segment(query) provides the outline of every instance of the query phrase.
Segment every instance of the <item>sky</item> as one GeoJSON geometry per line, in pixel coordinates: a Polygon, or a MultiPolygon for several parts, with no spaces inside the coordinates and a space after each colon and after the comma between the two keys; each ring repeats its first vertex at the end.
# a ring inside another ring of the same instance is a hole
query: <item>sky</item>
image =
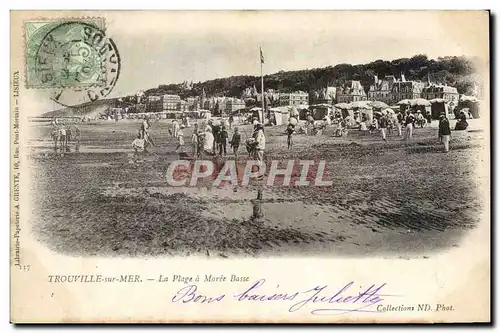
{"type": "MultiPolygon", "coordinates": [[[[267,11],[119,11],[71,12],[70,16],[103,17],[106,23],[106,35],[114,40],[121,58],[121,69],[120,76],[109,98],[133,95],[138,91],[157,87],[161,84],[180,83],[186,80],[195,82],[238,75],[260,75],[260,61],[259,48],[262,47],[265,59],[264,75],[281,71],[307,69],[336,65],[340,63],[361,64],[381,59],[390,60],[422,54],[434,59],[443,56],[478,56],[488,64],[489,58],[488,13],[484,11],[267,11]]],[[[26,98],[36,103],[32,108],[38,114],[60,107],[50,100],[45,90],[25,90],[26,98]]]]}
{"type": "Polygon", "coordinates": [[[264,73],[330,66],[342,63],[358,64],[370,62],[378,59],[389,60],[421,54],[427,54],[429,58],[455,55],[484,56],[488,44],[487,15],[483,12],[462,13],[456,12],[438,13],[430,11],[412,12],[383,12],[315,11],[261,12],[257,11],[229,12],[152,12],[143,11],[106,14],[107,35],[115,41],[121,57],[122,68],[119,81],[112,94],[118,96],[134,93],[138,90],[156,87],[160,84],[179,83],[186,80],[195,82],[236,75],[260,75],[259,47],[262,47],[265,58],[264,73]]]}

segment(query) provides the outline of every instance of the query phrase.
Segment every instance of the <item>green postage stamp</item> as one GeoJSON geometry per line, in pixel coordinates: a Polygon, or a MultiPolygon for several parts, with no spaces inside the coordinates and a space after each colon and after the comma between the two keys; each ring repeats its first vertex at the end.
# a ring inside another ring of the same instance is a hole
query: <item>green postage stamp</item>
{"type": "Polygon", "coordinates": [[[59,88],[101,86],[106,85],[106,55],[108,51],[105,45],[105,23],[103,18],[85,18],[70,20],[36,20],[24,22],[25,34],[26,68],[26,84],[28,88],[59,88]]]}

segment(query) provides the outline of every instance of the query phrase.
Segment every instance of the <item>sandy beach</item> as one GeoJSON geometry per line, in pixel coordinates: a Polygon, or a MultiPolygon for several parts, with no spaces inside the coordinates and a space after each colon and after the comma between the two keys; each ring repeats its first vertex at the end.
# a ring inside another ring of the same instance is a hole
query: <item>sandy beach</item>
{"type": "MultiPolygon", "coordinates": [[[[30,190],[35,205],[30,218],[36,238],[52,250],[75,256],[166,256],[183,255],[225,258],[243,256],[267,257],[303,255],[309,253],[322,256],[425,258],[459,245],[461,238],[481,220],[482,205],[475,191],[488,184],[476,174],[477,164],[487,144],[483,130],[471,119],[469,131],[452,131],[451,152],[444,153],[437,136],[437,120],[423,129],[415,129],[412,141],[408,145],[394,132],[384,144],[378,132],[362,136],[358,130],[351,130],[347,137],[335,138],[331,127],[318,136],[294,135],[294,147],[288,151],[283,126],[266,127],[266,160],[326,160],[329,178],[334,185],[326,187],[302,186],[270,186],[251,180],[249,186],[235,188],[224,184],[214,188],[210,183],[200,182],[194,187],[171,187],[166,183],[165,172],[170,162],[180,158],[174,151],[177,142],[167,133],[171,121],[152,122],[151,134],[157,143],[141,162],[133,162],[131,143],[141,122],[128,121],[78,123],[81,133],[81,145],[79,154],[73,151],[63,156],[54,155],[49,135],[50,125],[34,124],[30,129],[30,175],[36,178],[30,190]],[[255,200],[258,188],[263,188],[263,200],[255,200]],[[265,216],[258,219],[252,218],[255,208],[265,216]]],[[[251,125],[239,126],[243,140],[251,134],[251,125]]],[[[193,128],[186,128],[186,148],[190,153],[189,139],[193,128]]],[[[241,146],[239,162],[244,163],[247,154],[241,146]]],[[[235,159],[230,153],[225,159],[235,159]]]]}

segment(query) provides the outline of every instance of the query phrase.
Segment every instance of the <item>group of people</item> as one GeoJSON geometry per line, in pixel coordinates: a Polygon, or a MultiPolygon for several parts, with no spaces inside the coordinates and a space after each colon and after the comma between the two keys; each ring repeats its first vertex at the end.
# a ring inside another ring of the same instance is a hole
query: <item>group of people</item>
{"type": "MultiPolygon", "coordinates": [[[[374,130],[379,130],[384,141],[387,141],[387,132],[391,133],[395,124],[397,128],[399,136],[403,136],[403,140],[407,140],[413,138],[413,129],[423,122],[430,122],[431,121],[429,117],[424,117],[420,111],[415,114],[408,111],[397,113],[396,119],[390,117],[386,114],[383,114],[379,117],[375,117],[370,128],[370,133],[374,130]],[[404,133],[401,131],[404,127],[404,133]]],[[[449,145],[451,134],[449,121],[444,113],[441,113],[439,120],[439,138],[444,147],[445,152],[449,152],[449,145]]],[[[363,131],[368,131],[366,123],[362,122],[359,129],[363,131]]],[[[461,124],[467,120],[460,118],[456,124],[461,124]]]]}
{"type": "Polygon", "coordinates": [[[138,158],[141,154],[147,151],[148,146],[154,146],[155,144],[153,139],[150,134],[150,128],[151,126],[149,117],[145,117],[142,122],[138,132],[137,136],[132,143],[134,150],[134,159],[138,158]]]}
{"type": "Polygon", "coordinates": [[[233,134],[231,140],[229,140],[229,134],[225,125],[217,123],[210,120],[203,130],[199,128],[198,124],[195,124],[191,139],[192,151],[193,155],[199,158],[202,154],[213,155],[227,156],[227,148],[228,142],[235,156],[237,157],[239,148],[241,141],[241,136],[237,127],[234,128],[233,134]]]}
{"type": "Polygon", "coordinates": [[[468,127],[467,117],[466,113],[462,111],[462,112],[459,113],[458,117],[458,121],[457,121],[455,126],[455,130],[466,130],[468,127]]]}
{"type": "MultiPolygon", "coordinates": [[[[190,140],[192,148],[192,155],[196,158],[200,158],[205,155],[212,156],[227,156],[227,145],[229,145],[236,159],[242,142],[238,126],[233,128],[231,139],[226,124],[211,120],[199,126],[196,122],[190,140]]],[[[378,130],[381,134],[382,140],[387,141],[387,137],[396,126],[399,136],[403,136],[403,141],[413,138],[413,130],[419,121],[429,121],[420,113],[415,114],[406,110],[396,115],[384,113],[374,118],[369,131],[378,130]]],[[[252,136],[246,140],[245,145],[249,156],[263,163],[266,140],[263,124],[254,119],[254,130],[252,136]]],[[[136,152],[142,152],[149,145],[155,145],[149,133],[150,124],[147,117],[141,125],[137,138],[133,143],[136,152]]],[[[178,142],[174,151],[185,153],[185,138],[184,133],[185,125],[173,119],[171,129],[169,129],[170,135],[178,142]]],[[[444,145],[445,151],[449,151],[449,143],[451,134],[448,120],[445,115],[441,114],[439,122],[439,139],[444,145]]],[[[291,149],[293,145],[293,134],[297,132],[297,126],[291,117],[285,129],[287,137],[287,148],[291,149]]],[[[343,136],[345,123],[339,120],[339,127],[334,135],[343,136]]],[[[366,119],[360,123],[360,130],[368,131],[366,124],[366,119]]],[[[229,129],[232,125],[232,121],[229,121],[229,129]]],[[[311,119],[306,122],[311,125],[311,119]]]]}
{"type": "MultiPolygon", "coordinates": [[[[404,126],[405,130],[404,139],[408,139],[412,138],[413,130],[418,122],[425,121],[430,122],[429,118],[424,118],[422,114],[418,111],[416,116],[412,113],[406,111],[402,114],[398,112],[398,124],[399,134],[401,137],[401,127],[404,126]]],[[[450,124],[448,119],[445,114],[446,113],[441,113],[439,118],[438,135],[440,141],[444,146],[444,151],[447,152],[449,151],[449,145],[451,137],[451,133],[450,124]]],[[[387,118],[383,116],[380,119],[382,138],[386,141],[384,128],[385,123],[384,118],[387,118]]]]}
{"type": "Polygon", "coordinates": [[[69,152],[70,150],[69,143],[73,141],[75,142],[75,151],[78,152],[80,148],[80,129],[75,125],[68,125],[63,123],[59,123],[57,119],[52,121],[52,126],[51,130],[50,135],[54,143],[54,150],[57,154],[58,148],[62,152],[69,152]]]}
{"type": "Polygon", "coordinates": [[[393,129],[397,127],[398,136],[403,136],[403,140],[407,140],[413,138],[413,129],[417,126],[416,124],[422,119],[426,121],[421,114],[422,113],[417,113],[417,117],[412,113],[405,111],[406,112],[396,114],[396,117],[392,117],[387,114],[386,113],[374,118],[369,128],[364,120],[360,125],[360,130],[365,133],[367,132],[380,131],[383,140],[387,142],[387,134],[392,134],[393,129]]]}

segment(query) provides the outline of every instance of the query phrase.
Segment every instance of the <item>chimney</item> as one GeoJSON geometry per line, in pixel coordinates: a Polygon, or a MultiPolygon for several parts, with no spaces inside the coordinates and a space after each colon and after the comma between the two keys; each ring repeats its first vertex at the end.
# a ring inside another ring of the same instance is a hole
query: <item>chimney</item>
{"type": "Polygon", "coordinates": [[[401,73],[401,82],[406,82],[405,75],[404,77],[404,73],[401,73]]]}
{"type": "Polygon", "coordinates": [[[376,73],[374,76],[374,82],[376,86],[378,83],[378,76],[376,73]]]}

